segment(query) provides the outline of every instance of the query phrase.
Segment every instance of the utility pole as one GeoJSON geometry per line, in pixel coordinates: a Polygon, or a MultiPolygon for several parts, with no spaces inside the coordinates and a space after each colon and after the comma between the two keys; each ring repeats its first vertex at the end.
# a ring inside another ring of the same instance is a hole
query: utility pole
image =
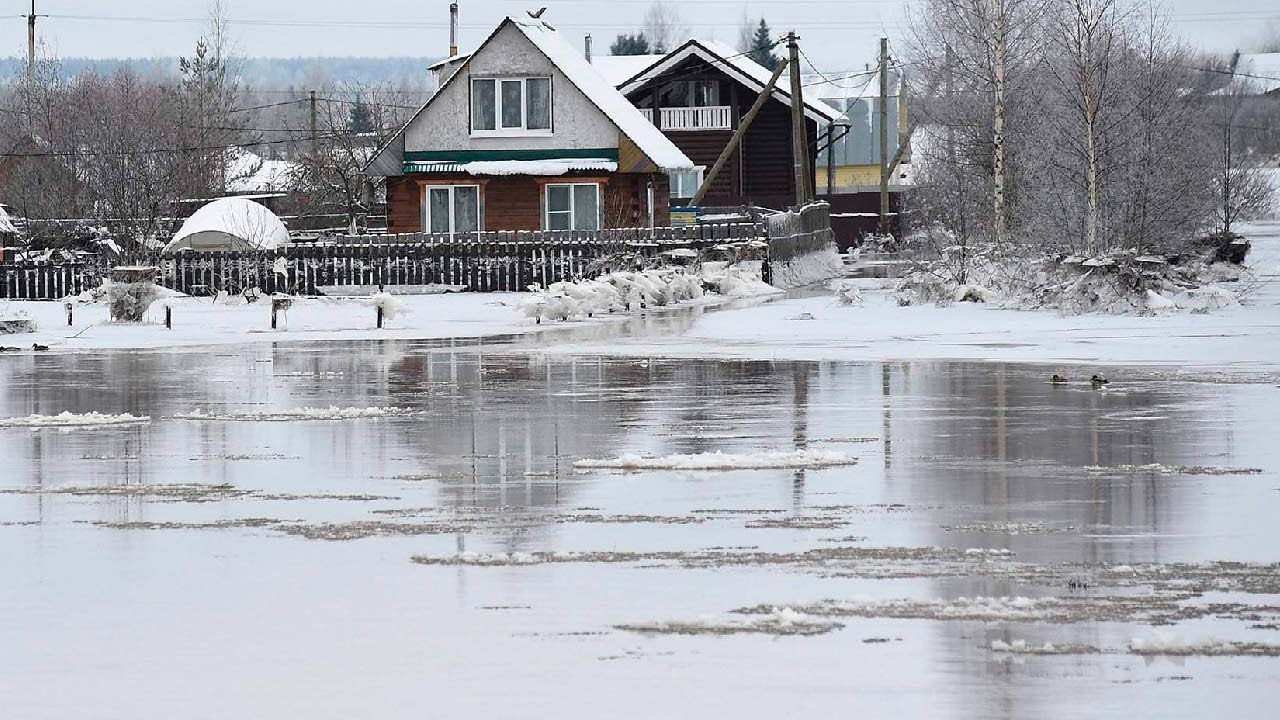
{"type": "Polygon", "coordinates": [[[312,152],[315,152],[317,148],[318,133],[317,132],[318,123],[317,118],[317,105],[316,90],[310,90],[310,135],[312,152]]]}
{"type": "Polygon", "coordinates": [[[34,87],[35,73],[36,45],[36,13],[35,0],[31,0],[31,9],[28,18],[28,52],[27,83],[29,88],[34,87]]]}
{"type": "Polygon", "coordinates": [[[881,38],[879,63],[880,67],[879,100],[879,148],[880,170],[880,204],[879,233],[884,236],[889,234],[890,197],[889,192],[889,171],[890,159],[888,155],[889,138],[888,129],[888,38],[881,38]]]}
{"type": "Polygon", "coordinates": [[[808,203],[810,186],[808,149],[800,72],[798,38],[793,30],[787,36],[790,72],[792,128],[793,134],[793,148],[796,191],[796,205],[800,206],[808,203]]]}

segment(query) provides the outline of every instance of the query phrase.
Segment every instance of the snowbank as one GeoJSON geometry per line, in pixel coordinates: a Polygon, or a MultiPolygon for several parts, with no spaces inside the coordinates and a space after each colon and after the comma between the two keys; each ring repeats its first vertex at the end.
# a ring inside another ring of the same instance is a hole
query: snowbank
{"type": "Polygon", "coordinates": [[[128,413],[116,414],[106,414],[95,412],[78,414],[65,411],[56,415],[41,415],[35,414],[23,417],[0,418],[0,427],[29,428],[54,428],[69,429],[142,424],[149,423],[151,419],[149,416],[135,416],[128,413]]]}
{"type": "Polygon", "coordinates": [[[821,251],[802,255],[785,261],[775,261],[771,263],[771,281],[774,286],[784,289],[798,288],[840,276],[845,272],[843,258],[832,245],[821,251]]]}
{"type": "Polygon", "coordinates": [[[788,469],[793,468],[824,468],[856,464],[857,458],[840,451],[812,450],[796,450],[798,451],[767,452],[748,454],[727,454],[720,452],[693,454],[677,454],[660,457],[646,457],[634,454],[626,454],[614,459],[584,459],[574,462],[575,469],[588,469],[654,470],[659,469],[688,470],[788,469]]]}
{"type": "Polygon", "coordinates": [[[341,408],[331,406],[327,408],[306,407],[292,410],[269,412],[256,412],[206,413],[199,409],[184,414],[174,415],[173,419],[188,420],[238,422],[266,422],[347,420],[401,416],[413,414],[411,410],[404,408],[390,407],[341,408]]]}
{"type": "Polygon", "coordinates": [[[545,289],[533,288],[533,294],[521,304],[521,312],[539,322],[543,319],[564,320],[674,305],[701,299],[708,292],[726,297],[745,297],[780,292],[777,288],[761,282],[757,264],[753,267],[741,267],[721,262],[704,263],[697,274],[684,268],[671,267],[609,273],[597,279],[553,283],[545,289]]]}

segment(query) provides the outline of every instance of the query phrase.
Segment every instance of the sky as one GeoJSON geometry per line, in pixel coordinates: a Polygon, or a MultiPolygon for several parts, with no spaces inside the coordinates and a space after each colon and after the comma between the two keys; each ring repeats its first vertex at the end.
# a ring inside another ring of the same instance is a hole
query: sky
{"type": "MultiPolygon", "coordinates": [[[[224,0],[241,54],[249,56],[443,56],[447,50],[448,0],[362,0],[358,2],[327,0],[224,0]]],[[[807,56],[825,72],[860,68],[874,61],[876,42],[881,35],[900,40],[908,0],[692,0],[673,3],[694,35],[734,43],[743,16],[765,17],[776,35],[794,29],[807,56]]],[[[60,56],[117,57],[171,56],[189,53],[204,24],[210,0],[36,0],[38,20],[38,36],[60,56]]],[[[580,46],[582,36],[591,33],[599,53],[616,35],[638,29],[651,0],[460,0],[462,49],[473,47],[506,15],[547,5],[546,19],[580,46]]],[[[1220,52],[1251,44],[1269,24],[1280,25],[1280,6],[1273,0],[1164,0],[1174,19],[1174,27],[1198,48],[1220,52]]],[[[0,0],[0,55],[25,55],[29,0],[0,0]]]]}

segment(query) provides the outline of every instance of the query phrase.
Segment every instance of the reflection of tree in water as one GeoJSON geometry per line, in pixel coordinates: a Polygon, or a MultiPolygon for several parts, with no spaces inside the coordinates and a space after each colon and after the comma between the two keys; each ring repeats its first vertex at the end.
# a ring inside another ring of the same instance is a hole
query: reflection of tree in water
{"type": "Polygon", "coordinates": [[[444,351],[407,356],[394,364],[389,377],[392,395],[425,396],[427,415],[414,423],[395,426],[413,432],[412,442],[432,474],[439,475],[447,504],[462,507],[547,507],[568,504],[577,481],[572,462],[583,457],[612,457],[631,450],[657,454],[708,452],[748,444],[778,446],[787,437],[784,386],[799,381],[768,362],[658,362],[595,358],[550,359],[537,355],[485,357],[475,352],[452,353],[444,351]],[[745,428],[741,422],[745,405],[761,407],[745,428]]]}
{"type": "MultiPolygon", "coordinates": [[[[1047,372],[1034,368],[984,364],[914,363],[883,365],[884,448],[893,454],[892,467],[886,463],[886,481],[905,493],[904,502],[939,507],[925,522],[931,529],[925,542],[939,546],[1013,549],[1024,562],[1138,562],[1163,560],[1160,536],[1185,531],[1172,526],[1196,500],[1186,485],[1152,473],[1086,471],[1086,467],[1201,464],[1205,447],[1230,448],[1230,420],[1212,424],[1186,422],[1191,407],[1197,416],[1222,417],[1229,412],[1222,395],[1203,391],[1202,386],[1141,384],[1104,392],[1093,390],[1086,381],[1059,388],[1047,383],[1047,372]],[[1037,522],[1078,529],[1068,534],[944,531],[941,526],[969,522],[998,525],[1037,522]],[[1116,543],[1105,538],[1111,527],[1122,533],[1151,533],[1152,537],[1116,543]]],[[[1034,717],[1043,701],[1026,669],[988,651],[990,640],[1067,643],[1098,646],[1123,642],[1095,624],[1036,626],[988,624],[979,633],[965,623],[939,622],[930,625],[944,656],[956,657],[962,673],[978,676],[963,685],[986,688],[985,692],[964,694],[962,715],[1034,717]]],[[[1013,581],[988,576],[932,580],[933,594],[940,598],[1025,595],[1029,589],[1013,581]]],[[[1096,661],[1060,659],[1054,667],[1069,669],[1076,662],[1083,672],[1096,672],[1096,661]]]]}

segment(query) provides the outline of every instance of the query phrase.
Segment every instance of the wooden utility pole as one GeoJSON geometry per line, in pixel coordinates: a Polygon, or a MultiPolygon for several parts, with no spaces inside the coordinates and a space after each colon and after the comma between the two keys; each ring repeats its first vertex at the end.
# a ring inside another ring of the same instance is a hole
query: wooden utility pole
{"type": "Polygon", "coordinates": [[[879,120],[880,195],[879,230],[880,235],[888,235],[890,206],[889,183],[890,172],[888,121],[888,38],[881,38],[879,64],[880,73],[878,114],[879,120]]]}
{"type": "Polygon", "coordinates": [[[31,9],[28,18],[28,52],[27,83],[29,88],[34,87],[35,73],[36,47],[36,13],[35,0],[31,0],[31,9]]]}
{"type": "Polygon", "coordinates": [[[798,38],[792,30],[787,37],[790,72],[792,129],[793,135],[793,148],[796,190],[796,205],[801,206],[809,201],[810,174],[808,169],[809,163],[801,79],[800,75],[798,38]]]}
{"type": "Polygon", "coordinates": [[[309,97],[310,103],[310,138],[313,153],[317,149],[318,133],[317,129],[318,127],[317,104],[316,91],[311,89],[309,97]]]}
{"type": "Polygon", "coordinates": [[[710,170],[706,175],[701,186],[695,194],[691,202],[692,206],[698,206],[706,194],[712,183],[728,160],[740,144],[752,122],[771,96],[783,71],[787,68],[790,61],[780,63],[746,115],[742,118],[736,131],[710,170]]]}

